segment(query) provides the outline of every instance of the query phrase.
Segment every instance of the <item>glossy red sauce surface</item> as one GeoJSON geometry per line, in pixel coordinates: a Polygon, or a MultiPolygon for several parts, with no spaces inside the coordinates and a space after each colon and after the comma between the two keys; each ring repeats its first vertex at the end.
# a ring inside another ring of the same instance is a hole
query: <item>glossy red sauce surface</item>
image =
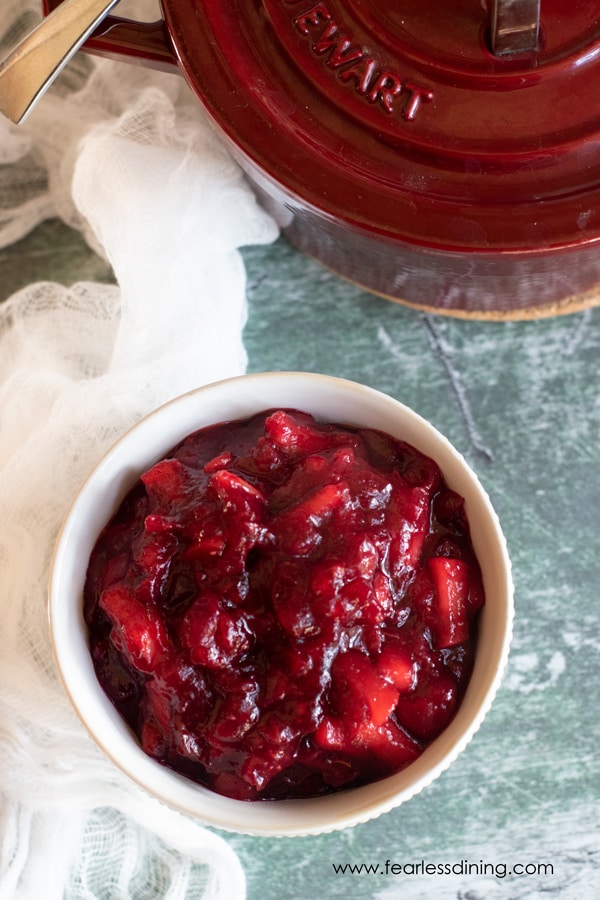
{"type": "Polygon", "coordinates": [[[461,498],[447,487],[437,465],[414,448],[377,431],[318,424],[306,413],[278,410],[206,428],[191,435],[142,476],[98,539],[89,563],[83,604],[98,681],[151,757],[219,793],[245,801],[313,796],[380,779],[407,766],[450,722],[464,693],[472,668],[477,613],[485,598],[461,498]]]}

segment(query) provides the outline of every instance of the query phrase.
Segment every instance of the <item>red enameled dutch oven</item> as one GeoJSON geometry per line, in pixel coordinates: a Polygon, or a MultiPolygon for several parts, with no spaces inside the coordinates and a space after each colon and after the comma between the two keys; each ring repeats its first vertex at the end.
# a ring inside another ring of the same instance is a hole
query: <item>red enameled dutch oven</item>
{"type": "MultiPolygon", "coordinates": [[[[288,217],[285,232],[293,244],[346,278],[371,291],[425,309],[478,318],[522,318],[576,310],[600,301],[600,7],[595,0],[290,0],[161,0],[164,20],[150,25],[110,17],[85,45],[92,52],[129,58],[154,66],[179,68],[259,193],[279,202],[288,217]]],[[[44,0],[46,14],[61,0],[44,0]]]]}

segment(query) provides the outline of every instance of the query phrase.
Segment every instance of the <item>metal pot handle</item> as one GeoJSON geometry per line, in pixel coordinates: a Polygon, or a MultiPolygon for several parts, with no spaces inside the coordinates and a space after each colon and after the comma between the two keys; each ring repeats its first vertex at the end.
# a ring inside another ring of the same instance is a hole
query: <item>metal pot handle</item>
{"type": "Polygon", "coordinates": [[[540,0],[490,0],[488,14],[491,21],[491,50],[494,55],[499,56],[534,52],[538,47],[540,20],[540,0]]]}
{"type": "MultiPolygon", "coordinates": [[[[170,43],[164,21],[160,19],[155,22],[139,22],[109,14],[82,46],[85,50],[100,56],[120,59],[124,58],[161,70],[172,71],[177,68],[177,62],[170,43]]],[[[42,11],[46,16],[61,4],[62,0],[42,0],[42,11]]]]}

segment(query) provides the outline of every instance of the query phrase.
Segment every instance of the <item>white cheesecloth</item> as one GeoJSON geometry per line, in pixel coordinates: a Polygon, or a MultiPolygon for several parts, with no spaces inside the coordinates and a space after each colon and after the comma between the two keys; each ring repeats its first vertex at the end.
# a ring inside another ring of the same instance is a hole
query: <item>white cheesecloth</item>
{"type": "MultiPolygon", "coordinates": [[[[246,893],[240,861],[225,840],[191,820],[158,805],[129,783],[96,749],[74,715],[55,673],[47,627],[46,592],[49,563],[60,522],[84,477],[113,440],[141,416],[173,396],[207,382],[244,372],[245,271],[238,247],[271,242],[278,236],[275,223],[257,204],[234,163],[209,129],[198,105],[180,77],[79,54],[22,126],[13,126],[0,116],[0,247],[8,247],[48,217],[58,217],[83,234],[90,245],[110,262],[117,283],[31,284],[0,305],[0,900],[140,900],[144,898],[236,900],[246,893]]],[[[1,0],[0,53],[2,57],[40,16],[39,0],[1,0]]]]}

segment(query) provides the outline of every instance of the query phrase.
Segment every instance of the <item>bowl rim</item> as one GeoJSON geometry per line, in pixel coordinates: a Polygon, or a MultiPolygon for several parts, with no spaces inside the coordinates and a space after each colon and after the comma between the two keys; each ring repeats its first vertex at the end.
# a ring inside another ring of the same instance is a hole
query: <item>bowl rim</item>
{"type": "Polygon", "coordinates": [[[127,777],[164,804],[221,830],[259,836],[282,837],[326,833],[362,823],[389,811],[417,794],[447,769],[472,739],[492,705],[507,663],[514,619],[512,570],[504,535],[487,493],[466,460],[434,426],[402,402],[374,388],[344,378],[307,372],[265,372],[224,379],[193,389],[156,408],[123,433],[100,458],[79,489],[64,518],[51,559],[48,595],[48,620],[54,660],[63,687],[82,724],[107,758],[127,777]],[[275,407],[303,409],[321,419],[378,428],[409,442],[437,461],[449,486],[462,494],[472,531],[472,539],[482,570],[487,601],[480,615],[478,647],[485,646],[485,654],[476,651],[473,673],[458,711],[446,729],[404,770],[375,783],[313,799],[251,802],[223,797],[166,768],[145,754],[97,681],[87,643],[81,596],[87,560],[100,530],[139,475],[192,431],[210,424],[238,419],[275,407]]]}

